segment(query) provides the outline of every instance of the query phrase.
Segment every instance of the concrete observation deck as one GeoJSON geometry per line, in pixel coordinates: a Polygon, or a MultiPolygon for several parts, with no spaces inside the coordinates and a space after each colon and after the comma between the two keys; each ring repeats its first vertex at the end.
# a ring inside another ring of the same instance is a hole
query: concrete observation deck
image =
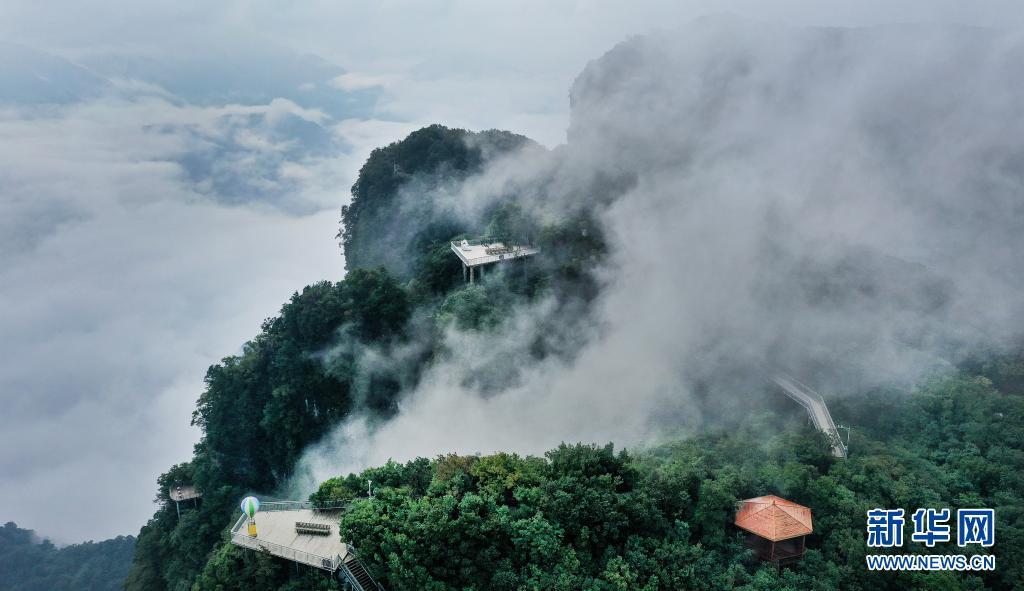
{"type": "Polygon", "coordinates": [[[231,528],[231,542],[235,545],[327,571],[333,576],[337,576],[350,591],[384,591],[383,587],[375,581],[352,547],[341,540],[338,524],[343,506],[316,509],[309,502],[288,501],[262,503],[255,519],[257,537],[248,536],[248,516],[242,515],[231,528]]]}
{"type": "Polygon", "coordinates": [[[468,274],[468,281],[473,282],[476,268],[480,268],[481,278],[483,273],[483,266],[526,257],[538,254],[540,250],[533,246],[512,244],[497,240],[478,239],[480,240],[460,240],[451,242],[451,249],[459,258],[462,263],[464,276],[468,274]]]}
{"type": "Polygon", "coordinates": [[[202,496],[193,485],[176,485],[169,488],[169,498],[173,501],[178,502],[200,498],[202,496]]]}
{"type": "Polygon", "coordinates": [[[338,570],[352,554],[348,545],[341,541],[338,530],[339,512],[335,510],[315,510],[307,503],[269,503],[262,504],[255,518],[257,537],[250,537],[247,532],[248,517],[242,515],[231,529],[231,540],[235,545],[269,554],[332,572],[338,570]],[[296,523],[309,523],[327,526],[327,533],[321,535],[297,531],[296,523]]]}

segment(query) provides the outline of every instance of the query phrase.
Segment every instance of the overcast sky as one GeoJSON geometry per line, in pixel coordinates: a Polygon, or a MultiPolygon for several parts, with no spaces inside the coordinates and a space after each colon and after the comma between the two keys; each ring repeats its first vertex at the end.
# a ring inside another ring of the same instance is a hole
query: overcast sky
{"type": "Polygon", "coordinates": [[[584,65],[630,35],[673,28],[705,13],[722,11],[784,23],[856,26],[896,22],[941,22],[1017,28],[1024,24],[1024,11],[1013,1],[719,2],[289,2],[44,3],[9,0],[0,5],[0,404],[0,522],[12,520],[63,543],[136,532],[152,513],[156,475],[188,457],[199,434],[188,426],[206,367],[235,352],[294,291],[313,281],[343,277],[343,261],[335,241],[339,209],[368,151],[425,124],[510,129],[552,146],[563,141],[568,120],[568,87],[584,65]]]}

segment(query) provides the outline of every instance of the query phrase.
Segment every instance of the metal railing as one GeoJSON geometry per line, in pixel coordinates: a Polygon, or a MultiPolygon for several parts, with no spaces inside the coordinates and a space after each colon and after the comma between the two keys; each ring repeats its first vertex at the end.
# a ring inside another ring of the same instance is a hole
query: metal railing
{"type": "Polygon", "coordinates": [[[370,576],[364,565],[353,548],[349,547],[349,553],[343,561],[340,570],[341,575],[350,585],[354,590],[373,591],[385,591],[384,587],[370,576]],[[370,583],[376,586],[372,589],[368,589],[359,579],[356,574],[352,569],[353,566],[357,568],[363,572],[370,583]]]}
{"type": "Polygon", "coordinates": [[[330,505],[319,505],[306,501],[270,501],[260,503],[259,512],[286,511],[304,510],[323,511],[335,511],[344,510],[349,505],[346,503],[341,503],[330,505]]]}
{"type": "Polygon", "coordinates": [[[782,389],[786,395],[803,407],[808,414],[814,426],[829,438],[834,457],[847,458],[847,449],[842,440],[825,402],[822,396],[798,380],[786,375],[779,374],[772,377],[772,381],[782,389]]]}
{"type": "Polygon", "coordinates": [[[247,521],[247,517],[243,514],[231,529],[231,540],[235,545],[281,557],[329,571],[333,573],[341,566],[343,560],[341,556],[326,557],[251,537],[246,532],[240,531],[247,521]]]}
{"type": "Polygon", "coordinates": [[[450,241],[452,245],[461,245],[464,241],[471,246],[476,246],[492,244],[500,242],[508,244],[509,238],[504,236],[492,236],[490,237],[482,237],[471,239],[463,239],[450,241]]]}
{"type": "Polygon", "coordinates": [[[464,241],[466,246],[488,246],[496,244],[501,244],[507,247],[530,248],[534,248],[529,241],[517,242],[510,237],[500,236],[472,239],[454,240],[450,241],[451,246],[456,247],[463,246],[464,241]]]}

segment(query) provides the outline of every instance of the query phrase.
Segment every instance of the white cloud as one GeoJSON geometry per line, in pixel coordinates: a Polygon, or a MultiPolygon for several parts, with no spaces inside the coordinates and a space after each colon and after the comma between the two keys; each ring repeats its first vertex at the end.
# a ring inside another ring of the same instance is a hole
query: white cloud
{"type": "MultiPolygon", "coordinates": [[[[262,107],[191,108],[148,97],[138,101],[104,100],[58,109],[9,109],[0,113],[0,217],[3,228],[0,275],[0,356],[0,391],[6,411],[0,418],[0,490],[8,517],[64,542],[133,532],[151,513],[156,474],[189,457],[198,434],[188,426],[206,367],[236,350],[295,290],[318,279],[341,279],[344,263],[336,244],[337,208],[354,176],[353,157],[339,161],[329,156],[280,162],[293,186],[282,199],[318,204],[309,214],[294,215],[286,207],[224,204],[214,195],[200,193],[176,160],[195,148],[189,130],[210,138],[238,137],[242,154],[273,149],[260,128],[225,121],[280,111],[319,121],[323,117],[278,100],[262,107]],[[72,494],[88,510],[73,509],[65,500],[72,494]]],[[[366,150],[357,137],[350,144],[366,150]]]]}
{"type": "Polygon", "coordinates": [[[394,82],[394,77],[383,75],[370,75],[353,72],[347,72],[332,79],[329,83],[336,88],[347,91],[361,90],[379,87],[386,87],[394,82]]]}
{"type": "MultiPolygon", "coordinates": [[[[186,424],[206,366],[240,346],[294,289],[316,279],[341,277],[342,262],[335,246],[337,211],[370,149],[399,139],[421,125],[437,122],[476,129],[499,127],[526,134],[550,146],[564,141],[568,118],[568,87],[586,63],[629,35],[679,25],[705,12],[725,10],[760,18],[807,24],[854,25],[906,21],[963,22],[1001,26],[1024,26],[1024,15],[1014,0],[968,3],[952,0],[766,3],[759,0],[697,1],[475,3],[471,2],[306,3],[161,1],[157,2],[46,3],[13,0],[0,3],[0,37],[81,61],[110,56],[105,66],[115,72],[122,58],[134,64],[131,75],[114,78],[111,97],[60,107],[0,107],[0,388],[0,493],[12,519],[68,541],[131,532],[147,517],[156,474],[187,456],[196,435],[186,424]],[[357,105],[363,115],[345,116],[355,99],[344,92],[380,90],[378,103],[357,105]],[[82,490],[91,511],[68,513],[67,493],[82,490]],[[235,72],[225,56],[244,61],[244,76],[230,80],[210,78],[235,72]],[[291,50],[270,69],[267,59],[291,50]],[[297,64],[309,65],[308,71],[289,72],[297,64]],[[168,79],[185,90],[170,93],[168,79]],[[353,72],[335,78],[340,66],[353,72]]],[[[500,399],[466,408],[502,407],[500,399]]]]}

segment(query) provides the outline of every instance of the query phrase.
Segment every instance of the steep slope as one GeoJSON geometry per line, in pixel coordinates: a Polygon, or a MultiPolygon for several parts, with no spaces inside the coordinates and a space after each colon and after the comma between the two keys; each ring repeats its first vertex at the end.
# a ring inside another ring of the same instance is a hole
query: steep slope
{"type": "Polygon", "coordinates": [[[448,239],[469,230],[469,221],[479,213],[459,211],[460,206],[472,200],[458,196],[460,184],[471,175],[479,173],[488,162],[523,149],[542,150],[528,138],[505,131],[492,130],[477,133],[433,125],[414,132],[401,141],[374,150],[360,171],[358,179],[351,189],[352,202],[343,208],[343,226],[339,233],[348,269],[383,266],[399,278],[409,278],[418,246],[426,242],[448,239]]]}
{"type": "MultiPolygon", "coordinates": [[[[244,346],[242,353],[211,366],[192,421],[204,431],[191,462],[173,467],[160,477],[156,499],[159,509],[141,533],[127,590],[189,590],[220,537],[239,495],[252,491],[274,494],[287,488],[304,449],[352,416],[378,423],[392,417],[402,396],[414,388],[423,369],[447,354],[442,338],[448,326],[493,328],[514,306],[559,291],[563,305],[575,306],[586,278],[581,263],[602,252],[598,232],[580,240],[566,240],[543,265],[516,264],[483,285],[461,286],[461,272],[448,242],[462,232],[479,234],[527,225],[536,229],[540,241],[566,233],[562,225],[532,221],[508,196],[468,215],[454,215],[437,188],[443,185],[452,191],[495,152],[510,152],[529,141],[505,132],[472,133],[435,126],[412,133],[407,139],[373,153],[355,185],[360,196],[342,217],[356,261],[342,281],[308,285],[283,306],[279,316],[266,320],[259,335],[244,346]],[[195,485],[204,495],[198,507],[177,514],[165,491],[181,482],[195,485]],[[379,247],[387,251],[395,275],[374,258],[379,247]],[[422,204],[412,211],[400,204],[404,199],[422,204]],[[380,223],[387,232],[379,236],[372,223],[380,223]],[[577,270],[568,277],[563,271],[569,267],[577,270]]],[[[566,347],[539,334],[533,355],[538,358],[566,347]]]]}
{"type": "MultiPolygon", "coordinates": [[[[869,577],[863,569],[863,512],[869,506],[996,506],[1009,540],[1019,540],[1020,403],[978,376],[989,361],[953,370],[971,351],[1006,348],[1020,329],[1019,214],[1018,86],[1000,73],[1024,71],[1017,45],[992,35],[946,29],[796,30],[713,18],[677,32],[632,39],[590,64],[573,87],[569,143],[549,152],[501,131],[479,135],[433,125],[370,155],[343,213],[341,234],[350,272],[343,282],[313,285],[292,299],[243,353],[211,368],[194,420],[205,432],[192,461],[161,476],[160,491],[176,481],[194,482],[205,495],[200,508],[177,517],[165,501],[141,534],[129,590],[331,588],[334,583],[221,543],[236,501],[246,492],[274,495],[298,476],[328,478],[312,499],[353,501],[341,525],[375,573],[393,589],[546,589],[807,588],[875,588],[1004,586],[1020,575],[1020,556],[1009,550],[1004,571],[974,575],[869,577]],[[727,520],[735,499],[775,491],[820,510],[822,529],[805,564],[780,573],[749,562],[727,520]],[[798,429],[799,413],[774,408],[762,385],[767,368],[789,368],[832,391],[856,395],[832,412],[857,427],[851,462],[838,464],[812,432],[763,437],[798,429]],[[464,285],[448,240],[475,234],[527,236],[544,255],[497,270],[480,284],[464,285]],[[604,447],[571,446],[538,455],[566,440],[642,446],[690,438],[623,457],[604,447]],[[989,92],[964,93],[942,82],[961,76],[989,92]],[[472,455],[472,451],[504,448],[535,456],[472,455]],[[908,392],[929,371],[946,377],[908,392]],[[952,129],[970,141],[953,145],[942,141],[952,129]],[[344,475],[342,466],[375,466],[360,475],[344,475]],[[372,500],[359,498],[370,479],[378,489],[372,500]],[[310,458],[330,467],[330,475],[309,468],[310,458]]],[[[996,366],[1001,384],[1015,385],[1012,358],[996,366]]]]}

